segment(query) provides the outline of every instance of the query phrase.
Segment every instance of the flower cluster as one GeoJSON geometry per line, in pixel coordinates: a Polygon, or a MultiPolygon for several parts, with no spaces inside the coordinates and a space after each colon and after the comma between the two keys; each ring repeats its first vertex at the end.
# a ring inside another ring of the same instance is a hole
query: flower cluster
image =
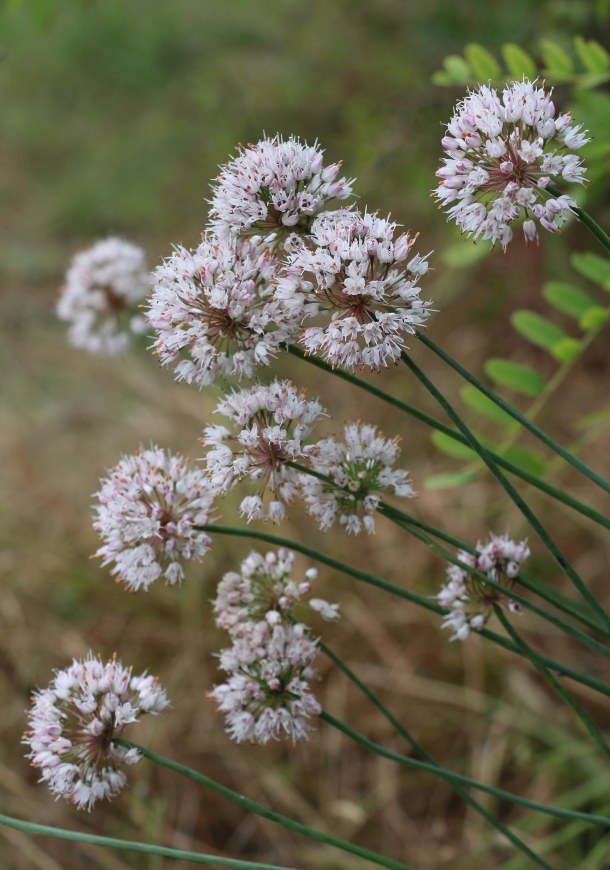
{"type": "Polygon", "coordinates": [[[329,482],[307,474],[301,475],[301,489],[309,514],[316,518],[321,529],[325,531],[332,526],[338,517],[340,523],[349,534],[359,534],[363,529],[370,533],[374,532],[374,514],[381,501],[381,491],[390,490],[397,496],[409,498],[415,494],[410,484],[407,471],[392,468],[400,453],[398,439],[385,439],[371,424],[351,423],[345,426],[343,442],[330,437],[320,441],[310,447],[309,457],[311,466],[315,472],[330,478],[329,482]]]}
{"type": "Polygon", "coordinates": [[[112,237],[98,242],[75,256],[67,273],[66,281],[57,304],[57,315],[70,324],[68,334],[70,342],[75,346],[92,352],[115,354],[123,353],[129,345],[133,333],[141,333],[144,328],[144,319],[135,312],[136,305],[141,302],[150,288],[150,277],[146,268],[144,250],[122,239],[112,237]]]}
{"type": "Polygon", "coordinates": [[[155,284],[149,304],[148,317],[157,334],[153,347],[163,365],[175,364],[177,379],[202,386],[210,384],[220,375],[251,378],[257,365],[266,365],[277,352],[279,345],[292,337],[295,326],[280,309],[273,297],[272,285],[278,265],[269,245],[254,237],[240,242],[222,241],[215,237],[206,237],[194,252],[179,247],[153,274],[155,284]]]}
{"type": "Polygon", "coordinates": [[[211,487],[215,492],[227,492],[246,476],[257,485],[258,492],[243,499],[241,503],[241,512],[249,520],[267,518],[279,523],[285,515],[285,504],[291,502],[297,491],[298,473],[288,466],[288,462],[298,460],[304,453],[304,440],[314,424],[324,414],[319,402],[306,400],[304,392],[298,390],[288,381],[275,381],[268,385],[258,385],[232,393],[218,404],[216,411],[229,419],[237,430],[235,435],[226,426],[216,425],[205,428],[202,441],[207,450],[205,460],[211,487]],[[267,491],[271,493],[271,499],[266,507],[264,497],[267,491]]]}
{"type": "Polygon", "coordinates": [[[95,555],[103,558],[103,565],[113,563],[112,572],[131,590],[146,589],[162,575],[169,585],[178,584],[185,578],[181,560],[202,559],[211,544],[209,536],[194,527],[209,523],[214,498],[204,470],[191,468],[183,457],[168,453],[154,446],[137,454],[123,457],[101,483],[95,513],[94,527],[104,543],[95,555]]]}
{"type": "Polygon", "coordinates": [[[404,333],[413,333],[430,316],[429,303],[420,299],[418,281],[428,270],[427,258],[410,254],[416,238],[404,233],[396,236],[397,224],[373,214],[346,209],[321,215],[313,222],[309,238],[294,241],[278,286],[277,297],[293,317],[304,319],[320,316],[325,318],[324,325],[305,327],[301,340],[308,353],[319,353],[333,365],[351,370],[359,366],[376,369],[398,359],[405,343],[404,333]]]}
{"type": "Polygon", "coordinates": [[[35,693],[28,720],[29,729],[22,740],[30,748],[29,757],[54,795],[63,797],[81,809],[91,809],[98,800],[109,799],[118,794],[128,781],[121,765],[138,763],[140,756],[136,749],[116,745],[113,741],[120,736],[127,725],[137,722],[143,713],[158,714],[170,704],[165,693],[155,678],[145,673],[136,677],[115,658],[104,664],[90,652],[84,660],[75,660],[68,669],[56,671],[51,686],[35,693]]]}
{"type": "Polygon", "coordinates": [[[559,232],[576,205],[569,196],[551,194],[548,189],[554,179],[561,178],[569,182],[584,183],[585,171],[580,157],[573,153],[589,141],[579,125],[574,125],[570,114],[557,114],[549,92],[524,79],[506,86],[500,96],[494,88],[482,86],[459,103],[442,142],[448,157],[436,174],[442,180],[434,193],[442,205],[451,205],[447,213],[465,233],[506,247],[512,238],[511,223],[524,216],[523,232],[527,242],[538,241],[537,224],[553,234],[559,232]]]}
{"type": "Polygon", "coordinates": [[[313,216],[324,208],[329,201],[348,198],[352,192],[352,181],[340,176],[341,162],[324,166],[323,152],[316,144],[309,146],[292,136],[285,141],[278,135],[271,139],[264,139],[257,144],[243,149],[222,168],[214,186],[210,209],[211,227],[219,236],[253,234],[266,234],[271,232],[288,233],[308,230],[313,216]]]}
{"type": "MultiPolygon", "coordinates": [[[[312,664],[318,652],[318,640],[313,637],[308,626],[295,620],[293,614],[295,607],[309,590],[317,571],[307,570],[304,581],[298,582],[291,577],[294,555],[285,549],[263,555],[253,551],[242,563],[239,572],[230,572],[222,578],[214,606],[217,624],[229,631],[233,645],[219,654],[220,666],[229,676],[227,680],[214,688],[210,695],[224,714],[228,733],[238,742],[248,741],[262,743],[283,737],[296,741],[307,738],[312,727],[311,720],[321,712],[320,706],[310,689],[309,682],[314,675],[312,664]]],[[[326,619],[337,619],[338,606],[319,599],[313,599],[308,603],[326,619]]]]}
{"type": "MultiPolygon", "coordinates": [[[[505,596],[468,571],[468,566],[485,575],[494,582],[506,586],[508,593],[521,569],[522,563],[531,555],[526,541],[516,543],[506,535],[498,536],[490,535],[490,540],[485,546],[478,542],[475,554],[459,550],[457,558],[465,567],[452,564],[447,567],[447,582],[437,597],[440,604],[450,610],[443,622],[443,627],[450,627],[454,632],[450,639],[465,640],[473,630],[480,630],[486,623],[495,604],[502,605],[505,600],[505,596]]],[[[517,602],[509,598],[508,607],[511,612],[518,614],[522,611],[517,602]]]]}

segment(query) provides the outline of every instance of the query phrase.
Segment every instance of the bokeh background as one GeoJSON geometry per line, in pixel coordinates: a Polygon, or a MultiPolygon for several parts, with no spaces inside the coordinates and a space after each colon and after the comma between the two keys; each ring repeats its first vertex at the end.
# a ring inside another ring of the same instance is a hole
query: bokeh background
{"type": "MultiPolygon", "coordinates": [[[[174,702],[170,713],[137,729],[132,737],[289,815],[403,860],[419,870],[522,870],[526,866],[442,783],[363,753],[325,725],[306,746],[232,746],[206,693],[218,678],[214,654],[225,641],[213,626],[209,601],[219,578],[250,550],[247,543],[219,542],[180,591],[159,587],[146,594],[127,595],[90,556],[97,546],[89,509],[100,475],[126,453],[152,441],[197,458],[199,435],[219,395],[176,384],[143,347],[120,359],[96,358],[69,347],[53,309],[65,268],[75,251],[108,234],[121,234],[145,247],[152,267],[170,253],[172,243],[195,244],[205,224],[209,181],[236,146],[278,132],[321,141],[330,160],[343,159],[346,175],[356,177],[361,202],[420,232],[420,251],[435,250],[425,292],[438,303],[429,333],[477,373],[489,355],[505,355],[551,375],[555,364],[511,329],[509,317],[519,307],[544,310],[540,289],[545,278],[570,275],[569,253],[595,245],[578,225],[537,249],[515,243],[505,255],[462,242],[430,200],[442,131],[463,88],[440,88],[430,81],[443,59],[474,39],[493,51],[509,40],[536,54],[541,35],[568,46],[575,33],[605,41],[609,4],[567,0],[514,0],[509,5],[467,1],[272,0],[105,2],[23,0],[0,9],[0,226],[1,314],[0,373],[0,806],[4,812],[42,823],[315,870],[365,867],[356,859],[298,838],[142,762],[123,797],[87,815],[53,800],[23,758],[19,741],[31,690],[48,682],[51,670],[92,649],[157,673],[174,702]]],[[[536,799],[602,812],[609,802],[598,759],[573,721],[525,664],[479,641],[451,645],[432,616],[322,569],[318,594],[342,602],[343,620],[323,635],[438,759],[458,770],[536,799]]],[[[308,387],[333,414],[328,429],[354,417],[381,424],[387,436],[402,435],[404,463],[421,493],[414,509],[421,517],[473,542],[493,530],[528,536],[520,517],[486,476],[460,489],[427,489],[428,476],[462,467],[433,447],[426,428],[296,361],[280,359],[274,370],[308,387]]],[[[379,521],[376,537],[349,541],[339,533],[323,536],[297,511],[282,531],[429,596],[437,592],[445,566],[420,545],[379,521]]],[[[42,839],[0,827],[0,864],[16,870],[179,868],[175,862],[42,839]]],[[[543,848],[553,868],[610,867],[610,849],[596,832],[554,823],[483,796],[484,805],[543,848]]],[[[608,330],[591,344],[541,419],[557,438],[570,441],[572,420],[602,406],[608,373],[608,330]]],[[[593,526],[532,494],[530,498],[587,582],[607,600],[608,544],[593,526]]],[[[318,694],[328,710],[391,748],[404,749],[382,720],[324,660],[318,694]]],[[[603,678],[603,665],[548,627],[523,616],[522,627],[539,647],[603,678]]],[[[435,414],[437,410],[401,368],[378,376],[381,386],[435,414]]],[[[541,546],[532,536],[531,570],[557,589],[569,590],[541,546]]],[[[593,488],[560,467],[552,481],[601,508],[593,488]]],[[[608,226],[607,178],[601,170],[586,205],[608,226]]],[[[459,384],[419,346],[415,358],[455,397],[459,384]]],[[[600,428],[588,439],[584,458],[601,469],[609,444],[600,428]]],[[[610,726],[607,706],[576,686],[577,696],[605,728],[610,726]]],[[[558,87],[558,103],[570,101],[572,90],[558,87]]],[[[592,110],[587,126],[609,122],[592,110]]],[[[234,503],[226,503],[224,519],[234,519],[234,503]]]]}

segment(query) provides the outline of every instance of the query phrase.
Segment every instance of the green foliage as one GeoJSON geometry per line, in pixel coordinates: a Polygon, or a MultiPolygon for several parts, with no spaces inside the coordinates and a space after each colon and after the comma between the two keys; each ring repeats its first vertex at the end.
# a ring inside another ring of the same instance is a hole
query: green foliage
{"type": "Polygon", "coordinates": [[[601,257],[593,253],[573,253],[570,260],[572,267],[582,275],[603,288],[610,291],[610,260],[601,257]]]}
{"type": "Polygon", "coordinates": [[[526,310],[518,310],[511,315],[511,322],[514,328],[524,337],[532,343],[544,349],[552,352],[553,348],[566,337],[564,332],[558,327],[544,317],[534,312],[526,310]]]}
{"type": "Polygon", "coordinates": [[[498,385],[502,386],[526,396],[534,397],[540,394],[544,388],[544,379],[535,370],[528,366],[516,363],[507,359],[491,358],[484,364],[484,370],[488,377],[498,385]]]}

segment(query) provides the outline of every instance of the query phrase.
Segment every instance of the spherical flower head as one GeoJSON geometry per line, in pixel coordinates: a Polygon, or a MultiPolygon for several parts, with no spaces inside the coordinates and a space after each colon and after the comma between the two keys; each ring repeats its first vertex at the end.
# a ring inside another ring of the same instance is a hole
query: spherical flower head
{"type": "Polygon", "coordinates": [[[352,194],[352,181],[340,176],[341,162],[324,165],[323,154],[317,143],[310,147],[293,136],[285,140],[279,135],[261,140],[258,144],[239,149],[239,153],[223,167],[213,187],[210,212],[211,226],[219,236],[275,233],[280,237],[291,233],[308,231],[314,215],[321,211],[330,201],[345,199],[352,194]]]}
{"type": "Polygon", "coordinates": [[[277,380],[268,385],[258,385],[232,393],[219,403],[215,411],[231,421],[233,431],[222,425],[208,426],[204,431],[202,441],[206,450],[205,459],[210,485],[215,492],[226,492],[247,476],[256,486],[256,492],[241,501],[241,512],[249,522],[254,519],[268,519],[279,523],[285,515],[285,505],[292,501],[297,492],[298,474],[286,464],[304,456],[304,441],[314,425],[323,415],[323,409],[317,401],[306,400],[304,391],[299,390],[287,380],[277,380]]]}
{"type": "Polygon", "coordinates": [[[312,664],[318,652],[318,640],[311,637],[309,629],[303,624],[279,623],[271,626],[267,621],[246,623],[246,629],[234,641],[233,646],[220,654],[220,667],[230,675],[226,682],[216,686],[209,694],[225,717],[227,733],[238,742],[247,741],[264,744],[273,739],[289,738],[294,742],[307,738],[313,726],[311,720],[320,714],[321,708],[309,686],[309,681],[314,675],[312,664]]]}
{"type": "Polygon", "coordinates": [[[549,92],[526,79],[506,85],[501,94],[493,88],[484,85],[472,92],[457,106],[442,143],[447,156],[436,174],[441,180],[434,193],[441,204],[450,206],[447,213],[469,236],[500,243],[505,250],[512,237],[512,224],[522,218],[525,243],[538,241],[538,226],[557,234],[573,212],[575,202],[567,195],[552,195],[547,188],[556,178],[581,184],[586,180],[581,158],[574,153],[590,140],[580,126],[574,124],[570,115],[557,113],[549,92]]]}
{"type": "MultiPolygon", "coordinates": [[[[276,553],[272,551],[262,554],[254,550],[242,561],[239,570],[226,573],[219,584],[214,605],[217,625],[236,637],[250,630],[249,623],[265,621],[272,626],[282,621],[291,621],[295,607],[310,593],[312,581],[318,576],[316,569],[308,569],[303,580],[298,581],[293,578],[294,553],[281,547],[276,553]]],[[[326,620],[338,619],[338,605],[329,603],[321,599],[312,599],[308,604],[326,620]]]]}
{"type": "Polygon", "coordinates": [[[526,540],[516,543],[506,535],[498,536],[491,534],[489,542],[484,546],[478,541],[476,554],[459,550],[457,558],[462,565],[450,564],[447,569],[447,581],[436,598],[442,606],[448,608],[449,612],[444,619],[443,626],[451,628],[454,632],[450,639],[465,640],[473,630],[480,630],[487,622],[493,610],[494,605],[507,606],[510,612],[517,615],[521,613],[521,605],[508,596],[519,574],[522,564],[531,554],[526,540]],[[469,567],[485,575],[491,580],[506,587],[507,596],[487,585],[484,580],[469,573],[469,567]]]}
{"type": "Polygon", "coordinates": [[[212,543],[209,536],[195,527],[210,523],[214,497],[204,470],[190,466],[187,460],[152,445],[150,449],[143,449],[138,454],[123,457],[101,482],[93,526],[104,542],[95,555],[103,558],[102,565],[113,563],[111,572],[131,590],[148,589],[153,582],[162,576],[169,585],[180,584],[184,578],[183,562],[203,558],[212,543]]]}
{"type": "Polygon", "coordinates": [[[304,329],[300,340],[308,353],[319,354],[334,366],[352,370],[360,366],[376,370],[398,359],[405,345],[405,334],[412,334],[428,320],[431,303],[420,299],[419,279],[428,271],[427,258],[411,254],[416,238],[406,233],[396,235],[397,224],[373,214],[346,209],[321,215],[314,221],[309,239],[293,244],[276,291],[276,297],[294,317],[302,322],[312,318],[320,319],[322,323],[304,329]]]}
{"type": "Polygon", "coordinates": [[[302,491],[308,511],[317,521],[321,529],[325,531],[332,526],[337,518],[348,534],[358,534],[363,530],[373,534],[375,529],[374,514],[380,503],[382,492],[389,491],[400,497],[410,498],[415,495],[406,471],[392,468],[400,455],[399,439],[385,439],[374,425],[350,422],[344,429],[344,441],[339,441],[331,437],[310,446],[308,453],[312,470],[331,479],[326,481],[304,473],[300,477],[302,491]]]}
{"type": "Polygon", "coordinates": [[[272,283],[275,277],[278,262],[269,245],[255,237],[241,241],[221,240],[213,236],[206,236],[194,252],[180,248],[153,273],[154,286],[147,313],[157,335],[153,347],[163,365],[174,365],[177,379],[203,386],[213,383],[218,376],[251,378],[257,366],[267,365],[276,354],[280,345],[291,339],[295,326],[274,301],[272,283]]]}
{"type": "Polygon", "coordinates": [[[104,663],[90,652],[84,660],[75,660],[68,669],[56,671],[51,686],[34,694],[28,720],[29,729],[22,740],[30,749],[28,756],[54,795],[64,798],[80,809],[91,809],[98,800],[113,798],[125,785],[128,779],[121,767],[141,760],[137,750],[116,745],[113,741],[121,736],[126,726],[137,722],[142,714],[158,715],[169,703],[165,693],[155,678],[145,673],[135,676],[116,659],[104,663]]]}
{"type": "Polygon", "coordinates": [[[75,346],[92,352],[106,354],[120,354],[129,347],[133,335],[144,331],[144,320],[137,312],[136,308],[150,290],[151,280],[146,267],[144,250],[122,239],[112,237],[98,242],[75,256],[67,273],[66,281],[57,304],[57,315],[70,324],[68,334],[70,342],[75,346]]]}

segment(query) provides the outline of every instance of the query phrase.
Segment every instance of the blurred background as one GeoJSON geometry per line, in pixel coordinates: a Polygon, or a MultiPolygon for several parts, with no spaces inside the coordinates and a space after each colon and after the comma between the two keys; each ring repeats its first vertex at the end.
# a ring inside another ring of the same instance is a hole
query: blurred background
{"type": "MultiPolygon", "coordinates": [[[[0,810],[39,823],[315,870],[365,867],[356,859],[298,838],[144,762],[131,771],[131,784],[122,797],[88,815],[53,800],[23,757],[19,742],[31,691],[89,648],[158,674],[173,701],[173,709],[129,736],[293,817],[424,869],[517,870],[527,867],[445,784],[365,754],[325,726],[305,746],[233,746],[205,693],[219,679],[214,654],[226,641],[213,626],[209,602],[220,577],[250,551],[247,543],[219,542],[181,590],[153,587],[148,594],[127,594],[90,557],[97,547],[89,507],[103,471],[150,440],[197,459],[200,436],[219,394],[177,384],[143,348],[115,360],[71,349],[53,311],[59,286],[73,253],[108,234],[120,234],[146,248],[151,269],[178,243],[195,245],[205,225],[209,181],[236,146],[279,132],[322,142],[330,162],[341,158],[363,204],[421,233],[419,251],[434,251],[423,295],[437,302],[429,334],[477,374],[492,354],[528,364],[550,379],[558,362],[511,329],[510,314],[523,307],[548,314],[540,287],[550,278],[580,282],[602,305],[604,292],[572,272],[570,252],[593,250],[595,243],[579,225],[533,249],[516,241],[505,255],[460,239],[430,198],[443,128],[465,87],[432,83],[444,60],[475,40],[498,57],[501,43],[515,42],[539,60],[542,36],[570,50],[576,33],[608,43],[609,4],[567,0],[514,0],[509,5],[443,0],[409,4],[399,0],[275,0],[104,2],[23,0],[0,9],[0,259],[1,359],[0,414],[0,810]]],[[[316,592],[342,605],[343,618],[337,626],[319,626],[325,639],[383,699],[431,753],[452,768],[539,800],[600,812],[609,804],[597,757],[573,720],[524,663],[473,637],[465,644],[450,644],[435,617],[322,569],[316,592]]],[[[526,538],[529,530],[485,473],[460,488],[427,487],[429,476],[460,470],[465,464],[436,449],[425,427],[295,360],[278,360],[276,372],[308,387],[333,414],[328,430],[351,418],[380,423],[386,436],[402,435],[403,461],[419,491],[417,515],[473,543],[490,529],[526,538]]],[[[442,561],[380,520],[375,538],[347,539],[339,533],[322,535],[297,511],[280,531],[426,595],[435,595],[445,573],[442,561]]],[[[0,827],[0,864],[16,870],[179,868],[180,863],[40,838],[0,827]]],[[[484,796],[483,804],[541,848],[555,868],[608,868],[610,851],[598,832],[533,816],[484,796]]],[[[602,407],[608,374],[608,328],[595,337],[557,391],[540,421],[564,444],[575,438],[573,421],[602,407]]],[[[609,556],[598,528],[531,491],[524,490],[584,579],[606,601],[609,556]]],[[[320,660],[319,696],[326,709],[391,748],[405,748],[339,673],[320,660]]],[[[602,663],[550,628],[525,616],[520,624],[538,647],[604,679],[610,676],[602,663]]],[[[556,89],[557,105],[578,104],[591,131],[610,136],[606,85],[581,93],[568,81],[556,89]]],[[[441,416],[404,370],[398,368],[375,379],[384,388],[441,416]]],[[[587,208],[609,228],[608,177],[599,154],[595,182],[587,192],[587,208]]],[[[558,590],[570,590],[532,534],[530,571],[558,590]]],[[[596,491],[561,466],[548,479],[601,509],[596,491]]],[[[414,357],[457,401],[459,383],[420,346],[414,357]]],[[[589,430],[582,456],[601,470],[609,441],[601,427],[589,430]]],[[[608,705],[576,686],[576,695],[603,727],[610,727],[608,705]]],[[[492,424],[469,413],[471,422],[493,438],[492,424]]],[[[573,323],[553,314],[559,328],[576,335],[573,323]]],[[[236,517],[234,501],[222,508],[227,523],[236,517]]]]}

